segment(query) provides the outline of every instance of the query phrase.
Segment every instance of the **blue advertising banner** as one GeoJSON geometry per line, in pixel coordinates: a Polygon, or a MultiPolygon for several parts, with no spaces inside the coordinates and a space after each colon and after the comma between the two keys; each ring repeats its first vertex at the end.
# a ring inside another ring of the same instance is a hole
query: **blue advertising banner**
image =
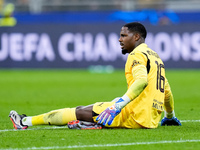
{"type": "MultiPolygon", "coordinates": [[[[119,23],[114,23],[106,24],[102,23],[96,24],[83,24],[19,24],[14,27],[0,27],[0,68],[86,68],[92,65],[111,65],[116,68],[124,68],[125,62],[127,55],[125,56],[121,54],[120,46],[118,41],[119,37],[119,33],[123,24],[119,23]]],[[[200,24],[190,24],[188,23],[183,25],[179,24],[175,25],[157,26],[147,24],[145,25],[148,31],[148,35],[146,41],[150,48],[156,51],[164,62],[166,68],[200,68],[200,24]]]]}

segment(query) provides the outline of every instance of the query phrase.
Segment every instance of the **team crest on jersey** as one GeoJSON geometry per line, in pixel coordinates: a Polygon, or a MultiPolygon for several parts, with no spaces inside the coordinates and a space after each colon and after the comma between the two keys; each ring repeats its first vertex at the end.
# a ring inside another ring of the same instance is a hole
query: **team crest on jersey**
{"type": "Polygon", "coordinates": [[[132,66],[133,67],[139,64],[142,64],[138,61],[134,60],[132,66]]]}

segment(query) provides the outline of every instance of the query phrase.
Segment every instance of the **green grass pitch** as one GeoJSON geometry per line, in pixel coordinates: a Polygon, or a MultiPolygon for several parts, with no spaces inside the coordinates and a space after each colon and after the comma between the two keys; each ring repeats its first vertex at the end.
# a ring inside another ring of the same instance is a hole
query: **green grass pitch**
{"type": "Polygon", "coordinates": [[[124,94],[126,90],[126,82],[123,70],[118,70],[111,74],[94,74],[90,73],[86,70],[0,70],[0,150],[50,149],[105,149],[109,150],[116,149],[134,149],[167,150],[171,149],[176,150],[195,150],[200,149],[200,94],[200,70],[167,70],[166,73],[172,89],[175,100],[175,110],[177,118],[182,121],[182,127],[162,127],[160,126],[156,129],[114,129],[92,130],[70,130],[66,127],[59,128],[54,126],[38,126],[18,131],[13,130],[12,124],[8,116],[9,112],[14,109],[20,114],[24,113],[30,116],[44,113],[49,111],[66,107],[73,107],[81,105],[88,105],[100,101],[109,101],[124,94]]]}

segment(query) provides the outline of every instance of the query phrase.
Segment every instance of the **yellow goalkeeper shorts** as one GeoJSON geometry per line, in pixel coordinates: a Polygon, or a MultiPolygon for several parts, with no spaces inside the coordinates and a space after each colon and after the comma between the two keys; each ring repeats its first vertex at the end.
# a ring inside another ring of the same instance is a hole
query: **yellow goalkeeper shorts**
{"type": "MultiPolygon", "coordinates": [[[[126,107],[124,107],[121,111],[114,119],[111,125],[106,125],[106,127],[117,128],[124,128],[137,129],[144,128],[136,122],[135,121],[132,117],[132,115],[131,114],[127,114],[126,111],[126,107]]],[[[116,102],[98,102],[93,105],[93,119],[96,123],[97,122],[96,120],[97,116],[107,108],[114,104],[116,102]]]]}

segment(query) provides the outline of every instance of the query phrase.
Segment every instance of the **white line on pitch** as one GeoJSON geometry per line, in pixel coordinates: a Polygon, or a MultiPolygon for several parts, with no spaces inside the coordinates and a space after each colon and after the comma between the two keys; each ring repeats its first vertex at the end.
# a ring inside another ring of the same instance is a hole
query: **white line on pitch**
{"type": "Polygon", "coordinates": [[[200,142],[200,140],[198,139],[194,139],[192,140],[183,140],[169,141],[165,141],[149,142],[140,142],[126,143],[110,144],[101,144],[85,145],[78,145],[60,146],[44,147],[34,147],[20,148],[16,148],[0,149],[1,150],[30,150],[45,149],[45,150],[52,149],[64,149],[81,148],[98,147],[110,147],[125,146],[142,145],[147,145],[160,144],[181,143],[185,143],[200,142]]]}
{"type": "Polygon", "coordinates": [[[179,120],[182,122],[200,122],[200,120],[179,120]]]}
{"type": "Polygon", "coordinates": [[[58,127],[56,126],[53,126],[49,127],[42,127],[30,128],[22,130],[10,129],[8,129],[0,130],[0,132],[15,131],[19,131],[32,130],[37,130],[50,129],[58,129],[67,128],[67,126],[58,127]]]}
{"type": "MultiPolygon", "coordinates": [[[[64,126],[60,127],[56,126],[52,127],[53,126],[49,127],[43,127],[31,128],[25,129],[28,130],[39,130],[52,129],[58,129],[67,128],[67,126],[64,126]]],[[[0,132],[16,131],[23,131],[23,130],[9,129],[3,129],[5,130],[0,130],[0,132]]],[[[200,122],[200,120],[180,120],[180,121],[185,123],[186,122],[200,122]]]]}

